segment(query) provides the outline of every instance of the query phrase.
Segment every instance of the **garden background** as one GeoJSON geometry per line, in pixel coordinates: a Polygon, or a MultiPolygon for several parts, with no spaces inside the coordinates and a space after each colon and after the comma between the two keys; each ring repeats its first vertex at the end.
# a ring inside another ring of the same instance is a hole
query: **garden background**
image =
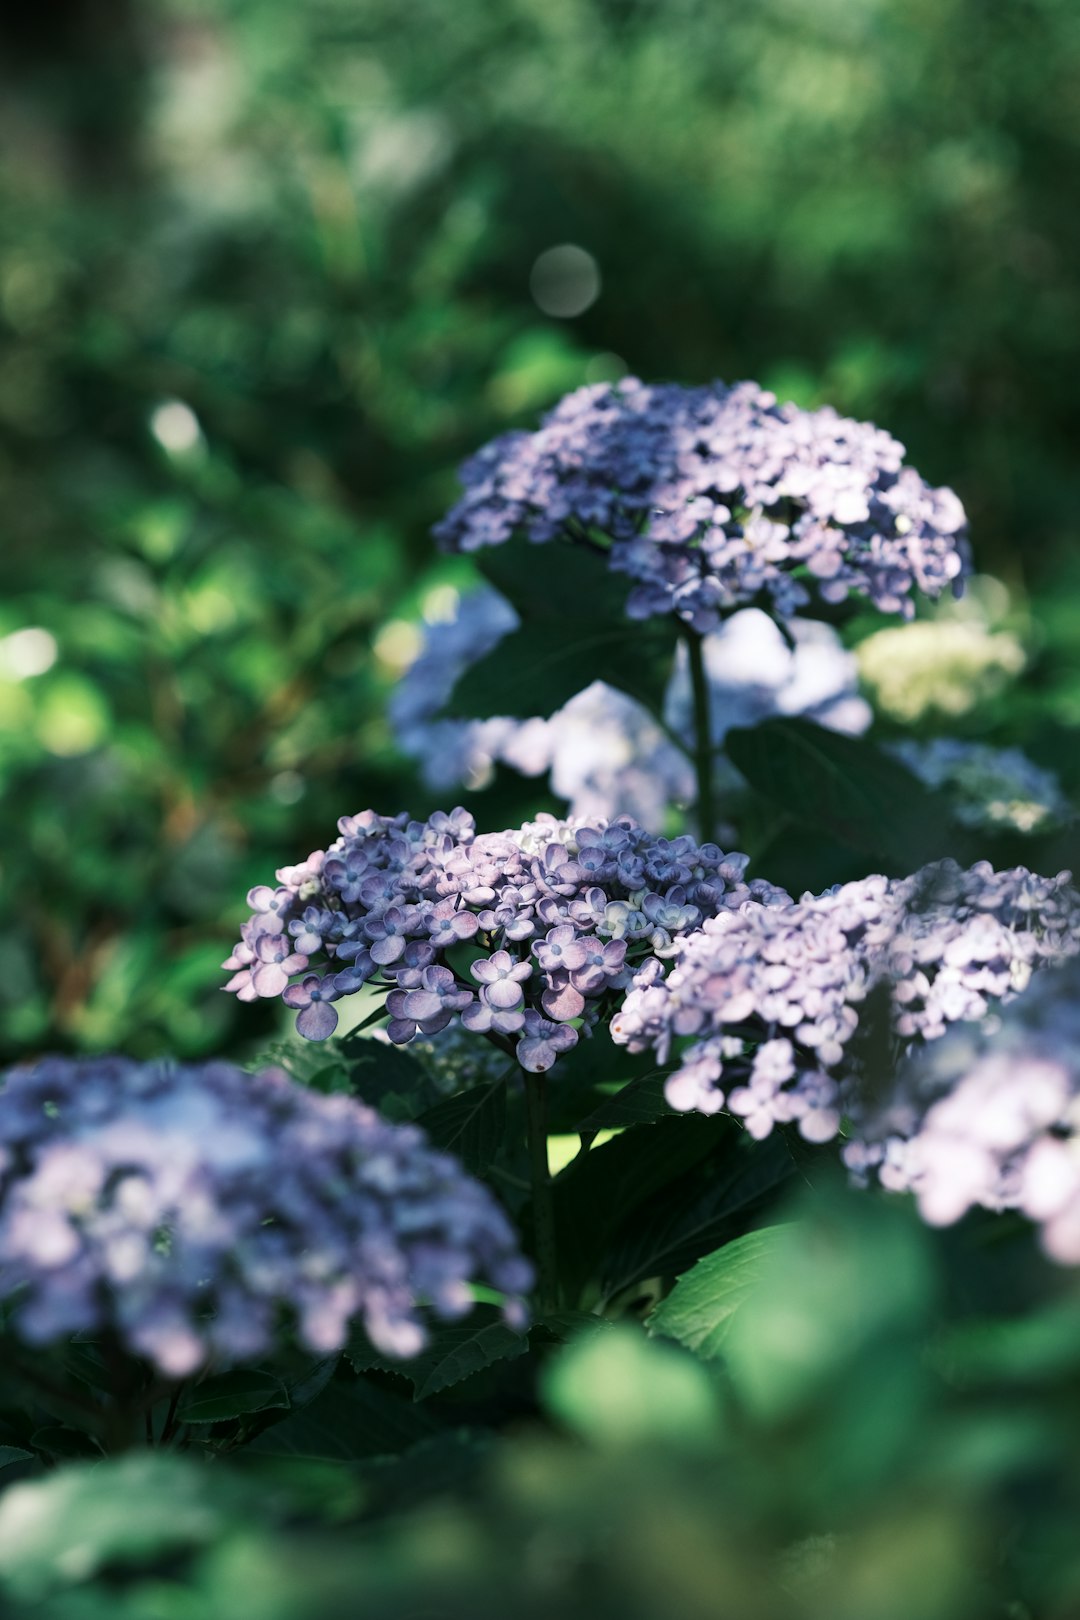
{"type": "MultiPolygon", "coordinates": [[[[429,528],[455,499],[459,461],[499,431],[530,425],[569,388],[627,374],[692,384],[749,377],[806,407],[826,403],[890,429],[931,484],[951,484],[969,512],[977,573],[972,624],[1020,650],[989,683],[964,666],[929,677],[962,688],[951,714],[931,697],[907,715],[877,701],[876,737],[947,734],[1016,745],[1080,792],[1080,504],[1078,500],[1080,13],[1066,0],[664,0],[307,0],[53,0],[0,23],[0,1060],[49,1052],[253,1058],[287,1029],[276,1000],[243,1007],[219,989],[249,887],[327,841],[341,813],[469,807],[485,830],[561,805],[543,784],[500,769],[483,789],[436,793],[396,743],[386,704],[431,621],[478,578],[465,559],[438,555],[429,528]]],[[[232,1540],[191,1528],[190,1545],[215,1549],[186,1598],[133,1595],[131,1614],[344,1615],[361,1578],[371,1613],[413,1614],[395,1581],[429,1554],[465,1571],[463,1610],[521,1580],[521,1613],[549,1613],[550,1570],[608,1557],[622,1573],[575,1599],[590,1613],[710,1615],[725,1581],[748,1616],[771,1614],[735,1535],[717,1551],[705,1502],[727,1464],[684,1445],[712,1398],[671,1369],[674,1452],[631,1471],[609,1453],[602,1387],[584,1364],[545,1398],[560,1420],[599,1448],[576,1474],[544,1447],[502,1461],[507,1497],[472,1520],[458,1453],[433,1452],[455,1505],[394,1520],[393,1540],[334,1575],[319,1545],[275,1558],[255,1510],[224,1486],[214,1509],[232,1540]],[[605,1492],[621,1527],[594,1518],[605,1492]]],[[[941,1298],[986,1282],[961,1239],[943,1249],[889,1208],[845,1225],[842,1193],[820,1207],[848,1234],[845,1264],[800,1305],[796,1259],[777,1260],[777,1288],[809,1322],[834,1307],[874,1399],[834,1345],[817,1407],[785,1430],[787,1395],[760,1397],[767,1440],[740,1437],[746,1512],[764,1558],[806,1530],[812,1482],[841,1519],[861,1493],[878,1505],[847,1570],[794,1599],[791,1614],[872,1620],[1043,1613],[970,1594],[964,1559],[1002,1523],[964,1492],[1024,1437],[985,1421],[951,1474],[906,1473],[890,1409],[937,1420],[915,1344],[941,1298]],[[876,1316],[853,1303],[883,1263],[896,1265],[897,1293],[876,1316]],[[805,1482],[782,1504],[768,1494],[770,1466],[805,1482]]],[[[1076,1420],[1076,1302],[1059,1276],[1014,1256],[1005,1293],[1036,1296],[1052,1321],[1030,1353],[1069,1394],[1029,1400],[1035,1453],[1066,1408],[1076,1420]]],[[[365,1491],[405,1514],[417,1487],[384,1471],[377,1485],[310,1475],[304,1506],[322,1524],[348,1523],[365,1491]]],[[[1065,1563],[1073,1474],[1044,1488],[1046,1541],[1025,1556],[1032,1583],[1065,1563]]],[[[1029,1348],[1000,1349],[958,1382],[998,1411],[1029,1376],[1029,1348]]],[[[30,1612],[117,1612],[115,1592],[50,1595],[56,1572],[47,1553],[25,1579],[30,1612]]],[[[668,1374],[627,1349],[626,1405],[668,1374]]],[[[1066,828],[1031,865],[1080,867],[1080,840],[1066,828]]],[[[1080,1587],[1063,1578],[1045,1612],[1068,1618],[1080,1587]]],[[[558,594],[555,565],[539,551],[535,590],[558,594]]],[[[423,1423],[386,1439],[387,1451],[432,1439],[423,1423]]],[[[844,631],[853,645],[880,626],[869,614],[844,631]]],[[[514,1389],[496,1392],[500,1416],[516,1413],[514,1389]]]]}

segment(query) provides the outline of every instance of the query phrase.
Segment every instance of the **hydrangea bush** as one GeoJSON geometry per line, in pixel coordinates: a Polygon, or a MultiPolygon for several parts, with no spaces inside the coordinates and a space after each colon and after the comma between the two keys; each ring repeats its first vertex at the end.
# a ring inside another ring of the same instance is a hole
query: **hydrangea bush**
{"type": "MultiPolygon", "coordinates": [[[[330,845],[253,888],[223,988],[262,1013],[261,1034],[288,1011],[298,1032],[237,1066],[46,1057],[0,1083],[0,1332],[10,1390],[0,1405],[0,1461],[43,1472],[60,1460],[147,1445],[221,1455],[248,1446],[248,1477],[291,1481],[282,1513],[407,1517],[416,1501],[475,1485],[485,1455],[554,1417],[543,1444],[560,1458],[550,1489],[540,1447],[525,1470],[545,1500],[520,1533],[546,1523],[586,1445],[614,1443],[618,1471],[640,1442],[689,1501],[745,1445],[722,1519],[741,1548],[773,1511],[784,1527],[775,1593],[801,1593],[876,1466],[895,1484],[897,1411],[952,1409],[929,1389],[933,1227],[957,1225],[1012,1251],[991,1308],[1016,1308],[1045,1283],[1031,1228],[1052,1260],[1080,1265],[1080,897],[1067,870],[1072,811],[1059,784],[1015,750],[925,736],[881,745],[839,610],[862,611],[848,637],[906,636],[919,654],[921,625],[883,633],[867,609],[911,619],[917,598],[959,587],[968,564],[964,517],[956,496],[923,482],[890,435],[827,410],[799,411],[750,384],[689,389],[627,381],[572,393],[536,431],[498,439],[464,468],[465,495],[437,529],[443,546],[471,556],[483,580],[427,638],[390,704],[399,746],[434,788],[460,783],[477,797],[450,811],[345,814],[330,845]],[[484,791],[497,763],[548,780],[568,814],[506,811],[504,831],[484,827],[484,791]],[[856,1441],[815,1451],[813,1502],[761,1500],[789,1453],[846,1421],[856,1441]],[[792,1524],[818,1528],[792,1548],[792,1524]]],[[[539,1614],[582,1549],[583,1500],[570,1499],[539,1614]]],[[[886,725],[901,712],[883,680],[864,679],[886,725]]],[[[967,713],[969,688],[955,671],[945,710],[967,713]]],[[[1028,1455],[996,1434],[974,1457],[1028,1455]]],[[[929,1477],[922,1458],[904,1477],[920,1503],[929,1477]]],[[[1075,1303],[1061,1314],[1075,1365],[1075,1303]]],[[[1001,1612],[1058,1613],[1012,1597],[1001,1612]]],[[[732,1601],[765,1614],[751,1585],[732,1601]]]]}

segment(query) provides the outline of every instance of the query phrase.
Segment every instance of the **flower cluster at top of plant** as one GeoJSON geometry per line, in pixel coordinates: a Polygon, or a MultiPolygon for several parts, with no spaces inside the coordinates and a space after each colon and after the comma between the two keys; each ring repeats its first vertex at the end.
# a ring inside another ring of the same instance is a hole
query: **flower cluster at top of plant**
{"type": "Polygon", "coordinates": [[[999,1001],[1026,988],[1033,971],[1080,953],[1080,897],[1065,873],[1046,879],[1021,868],[995,872],[985,861],[966,871],[944,860],[901,880],[871,876],[779,908],[749,906],[713,917],[674,944],[672,969],[664,978],[655,962],[643,965],[612,1024],[612,1038],[636,1051],[651,1045],[664,1062],[678,1037],[690,1037],[665,1093],[672,1107],[714,1113],[726,1104],[757,1138],[767,1136],[775,1124],[796,1121],[803,1136],[820,1143],[835,1137],[845,1114],[858,1125],[867,1078],[849,1046],[860,1027],[860,1006],[877,985],[888,993],[886,1046],[890,1063],[909,1044],[937,1039],[952,1023],[981,1018],[999,1001]]]}
{"type": "Polygon", "coordinates": [[[301,864],[278,871],[278,887],[257,887],[247,896],[253,911],[226,966],[234,971],[226,987],[244,999],[279,996],[298,1012],[297,1031],[311,1039],[326,1038],[338,1025],[333,1002],[371,982],[392,986],[387,997],[388,1037],[399,1044],[438,1031],[457,1018],[466,1029],[511,1043],[519,1064],[528,1071],[544,1072],[611,1008],[641,960],[670,953],[677,938],[717,912],[753,900],[764,905],[789,903],[786,892],[760,880],[745,881],[747,858],[685,835],[671,840],[650,835],[628,818],[580,823],[543,816],[517,830],[477,835],[472,817],[460,809],[419,822],[367,812],[341,819],[339,839],[301,864]]]}
{"type": "Polygon", "coordinates": [[[486,1187],[465,1174],[455,1160],[430,1148],[420,1128],[388,1124],[350,1097],[316,1095],[273,1070],[251,1075],[223,1062],[191,1067],[113,1059],[51,1059],[6,1073],[0,1093],[0,1297],[16,1300],[9,1327],[30,1344],[47,1344],[74,1334],[110,1335],[131,1355],[150,1361],[167,1378],[184,1378],[206,1366],[253,1361],[275,1350],[285,1328],[318,1355],[340,1351],[354,1318],[388,1355],[412,1356],[426,1343],[418,1301],[446,1319],[460,1316],[473,1306],[473,1278],[507,1294],[509,1317],[519,1323],[532,1274],[507,1219],[486,1187]]]}
{"type": "Polygon", "coordinates": [[[466,551],[504,542],[519,531],[538,543],[562,537],[610,545],[610,567],[633,581],[626,609],[632,618],[672,613],[704,634],[734,608],[760,602],[781,618],[792,616],[816,597],[829,604],[864,594],[879,610],[911,616],[914,587],[936,597],[968,568],[965,513],[952,490],[931,487],[903,461],[904,447],[877,426],[842,418],[829,407],[806,412],[749,382],[690,388],[628,380],[585,387],[564,397],[536,433],[512,432],[486,446],[461,469],[465,494],[434,531],[447,548],[466,551]]]}

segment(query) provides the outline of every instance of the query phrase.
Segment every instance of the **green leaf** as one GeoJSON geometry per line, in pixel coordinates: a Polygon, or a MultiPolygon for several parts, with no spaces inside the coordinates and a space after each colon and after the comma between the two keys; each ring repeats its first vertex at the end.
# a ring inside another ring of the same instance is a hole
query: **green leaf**
{"type": "Polygon", "coordinates": [[[102,1453],[90,1437],[84,1432],[61,1425],[51,1425],[38,1429],[32,1436],[30,1442],[36,1452],[44,1452],[60,1460],[99,1459],[102,1453]]]}
{"type": "Polygon", "coordinates": [[[579,1134],[586,1135],[609,1129],[623,1129],[636,1124],[649,1124],[672,1114],[663,1094],[669,1071],[655,1071],[631,1082],[601,1103],[574,1127],[579,1134]]]}
{"type": "Polygon", "coordinates": [[[628,580],[611,572],[606,556],[581,545],[556,541],[540,547],[518,538],[505,545],[485,549],[473,559],[491,583],[512,602],[522,626],[501,641],[495,649],[465,672],[454,688],[448,712],[461,717],[486,717],[495,713],[520,718],[549,715],[597,679],[605,681],[659,714],[671,670],[677,632],[674,621],[661,617],[635,622],[625,616],[628,580]],[[538,573],[552,584],[541,588],[538,573]]]}
{"type": "Polygon", "coordinates": [[[502,1143],[506,1116],[506,1081],[501,1078],[487,1084],[471,1088],[437,1104],[417,1117],[416,1123],[426,1131],[433,1146],[456,1155],[470,1172],[480,1174],[492,1163],[502,1143]]]}
{"type": "Polygon", "coordinates": [[[305,1410],[293,1413],[256,1438],[246,1450],[259,1454],[339,1461],[356,1461],[380,1455],[396,1454],[439,1430],[439,1425],[428,1413],[428,1409],[379,1386],[375,1381],[361,1377],[349,1382],[339,1376],[305,1410]]]}
{"type": "Polygon", "coordinates": [[[786,1184],[797,1168],[791,1145],[781,1131],[758,1143],[730,1118],[725,1135],[717,1142],[717,1151],[661,1195],[649,1201],[626,1221],[605,1255],[601,1281],[605,1298],[612,1298],[626,1288],[649,1277],[676,1275],[727,1239],[736,1236],[749,1215],[786,1184]]]}
{"type": "Polygon", "coordinates": [[[405,1359],[393,1359],[378,1353],[363,1334],[354,1334],[345,1352],[356,1371],[379,1369],[401,1374],[413,1384],[415,1400],[420,1401],[460,1382],[497,1361],[516,1358],[528,1350],[528,1335],[515,1332],[506,1325],[499,1311],[490,1306],[477,1306],[465,1323],[433,1326],[428,1346],[416,1356],[405,1359]]]}
{"type": "Polygon", "coordinates": [[[695,1165],[716,1149],[731,1122],[715,1118],[679,1115],[651,1124],[633,1126],[614,1139],[581,1155],[554,1180],[552,1191],[562,1278],[571,1302],[584,1283],[597,1272],[617,1230],[634,1210],[684,1178],[695,1165]]]}
{"type": "Polygon", "coordinates": [[[887,858],[904,872],[948,854],[962,855],[970,840],[953,826],[943,800],[923,786],[904,766],[864,739],[841,735],[804,719],[773,719],[753,728],[731,730],[725,741],[725,752],[753,787],[798,822],[828,833],[857,850],[887,858]]]}
{"type": "Polygon", "coordinates": [[[745,1300],[760,1274],[762,1258],[774,1248],[779,1227],[768,1227],[748,1233],[701,1260],[679,1280],[671,1293],[650,1316],[648,1326],[652,1334],[673,1339],[708,1360],[722,1355],[734,1314],[745,1300]]]}
{"type": "Polygon", "coordinates": [[[270,1409],[289,1407],[289,1398],[283,1382],[273,1374],[257,1369],[246,1369],[227,1372],[205,1380],[193,1388],[181,1403],[178,1415],[184,1423],[214,1423],[270,1409]]]}
{"type": "Polygon", "coordinates": [[[84,1581],[106,1566],[146,1563],[168,1551],[210,1543],[222,1534],[228,1510],[241,1498],[233,1481],[179,1457],[139,1451],[115,1460],[71,1464],[40,1479],[9,1486],[0,1498],[0,1578],[26,1596],[84,1581]]]}
{"type": "Polygon", "coordinates": [[[33,1453],[16,1446],[0,1444],[0,1470],[20,1462],[32,1460],[33,1453]]]}
{"type": "Polygon", "coordinates": [[[720,1408],[716,1386],[705,1367],[672,1345],[646,1338],[639,1330],[619,1323],[607,1334],[587,1336],[550,1361],[542,1380],[547,1405],[564,1425],[602,1447],[651,1443],[694,1450],[713,1444],[719,1426],[720,1408]]]}

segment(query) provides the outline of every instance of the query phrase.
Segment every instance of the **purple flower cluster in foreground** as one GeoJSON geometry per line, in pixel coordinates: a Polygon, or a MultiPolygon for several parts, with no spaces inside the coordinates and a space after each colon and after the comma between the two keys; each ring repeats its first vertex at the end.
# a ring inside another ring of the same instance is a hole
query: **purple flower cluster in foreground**
{"type": "Polygon", "coordinates": [[[459,809],[419,822],[367,812],[340,820],[340,838],[302,864],[278,871],[278,888],[258,887],[247,896],[253,912],[226,967],[235,970],[226,988],[245,999],[279,996],[299,1013],[297,1031],[312,1040],[330,1036],[338,1021],[332,1003],[368,982],[392,987],[387,997],[388,1037],[397,1044],[437,1032],[457,1019],[469,1030],[512,1043],[523,1068],[543,1072],[611,1007],[646,954],[667,955],[678,937],[722,909],[746,902],[789,903],[787,894],[759,881],[744,882],[747,858],[683,836],[672,840],[651,836],[629,819],[577,823],[543,816],[517,830],[477,836],[471,816],[459,809]]]}
{"type": "Polygon", "coordinates": [[[1017,1208],[1042,1226],[1042,1242],[1051,1257],[1063,1263],[1080,1264],[1080,972],[1074,964],[1046,975],[998,1015],[956,1029],[931,1047],[913,1054],[901,1070],[888,1098],[859,1121],[857,1138],[845,1145],[843,1158],[860,1180],[874,1172],[889,1189],[913,1191],[925,1220],[942,1226],[956,1220],[975,1204],[995,1209],[1017,1208]]]}
{"type": "Polygon", "coordinates": [[[1080,951],[1080,898],[1065,872],[1049,880],[1019,868],[997,873],[985,862],[965,871],[945,860],[900,881],[873,876],[781,908],[746,906],[736,913],[722,913],[674,944],[674,965],[665,980],[647,963],[612,1023],[612,1037],[636,1051],[651,1045],[665,1062],[675,1037],[693,1037],[665,1093],[673,1108],[713,1113],[726,1104],[757,1138],[767,1136],[775,1124],[796,1121],[804,1137],[820,1143],[835,1137],[843,1114],[858,1113],[858,1078],[847,1049],[860,1024],[859,1006],[876,985],[889,986],[896,1049],[942,1036],[951,1023],[980,1018],[995,1004],[1026,986],[1034,968],[1058,963],[1080,951]]]}
{"type": "Polygon", "coordinates": [[[494,441],[463,465],[464,496],[434,531],[447,548],[466,551],[504,542],[519,530],[537,543],[563,536],[611,540],[610,566],[633,581],[627,607],[631,618],[673,613],[705,633],[734,608],[762,600],[779,617],[790,617],[817,596],[827,603],[843,602],[851,593],[867,596],[881,611],[911,615],[914,587],[934,596],[958,580],[967,567],[964,510],[952,490],[931,488],[903,461],[904,447],[875,425],[842,418],[829,407],[807,412],[747,382],[690,389],[628,380],[581,388],[563,399],[535,433],[513,432],[494,441]]]}
{"type": "Polygon", "coordinates": [[[190,1067],[116,1059],[52,1060],[7,1072],[0,1094],[0,1298],[18,1294],[11,1328],[30,1343],[45,1344],[75,1333],[110,1333],[169,1378],[187,1377],[210,1361],[234,1365],[273,1350],[284,1320],[315,1354],[340,1350],[354,1317],[384,1352],[409,1357],[426,1342],[416,1305],[423,1301],[443,1318],[470,1310],[474,1276],[508,1294],[511,1319],[522,1320],[521,1293],[531,1285],[531,1267],[519,1256],[510,1224],[487,1189],[464,1173],[456,1160],[430,1149],[420,1129],[390,1125],[349,1097],[312,1094],[275,1070],[251,1075],[222,1062],[190,1067]]]}

